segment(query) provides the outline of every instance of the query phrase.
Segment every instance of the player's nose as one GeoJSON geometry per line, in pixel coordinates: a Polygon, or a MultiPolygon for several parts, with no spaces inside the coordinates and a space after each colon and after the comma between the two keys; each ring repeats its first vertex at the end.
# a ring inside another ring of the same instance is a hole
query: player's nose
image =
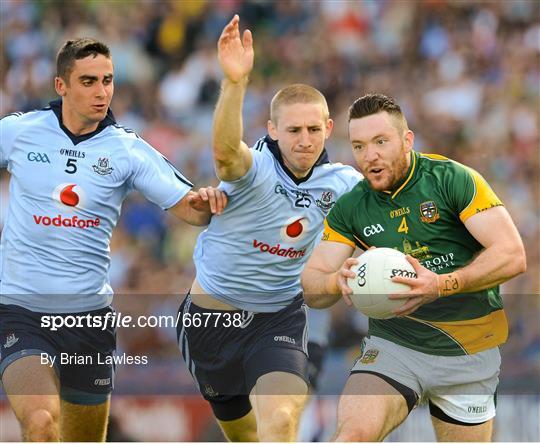
{"type": "Polygon", "coordinates": [[[311,141],[309,135],[309,131],[307,128],[303,128],[300,133],[300,140],[299,142],[302,147],[307,147],[311,146],[311,141]]]}
{"type": "Polygon", "coordinates": [[[102,98],[106,97],[107,94],[105,86],[101,83],[98,82],[96,87],[95,94],[97,98],[102,98]]]}
{"type": "Polygon", "coordinates": [[[375,146],[371,144],[368,144],[365,150],[365,160],[368,161],[374,161],[380,158],[380,152],[378,148],[378,147],[375,146]]]}

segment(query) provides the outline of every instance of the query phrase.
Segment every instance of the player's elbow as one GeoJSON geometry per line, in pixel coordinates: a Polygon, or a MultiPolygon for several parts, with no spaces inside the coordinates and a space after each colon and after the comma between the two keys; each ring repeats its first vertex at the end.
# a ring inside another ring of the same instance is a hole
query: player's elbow
{"type": "Polygon", "coordinates": [[[223,181],[233,181],[239,179],[245,175],[248,171],[249,167],[240,161],[232,161],[229,159],[221,159],[215,156],[214,161],[216,174],[219,179],[223,181]]]}
{"type": "Polygon", "coordinates": [[[527,268],[526,253],[523,245],[522,244],[517,248],[512,260],[514,267],[514,276],[521,274],[525,272],[527,268]]]}
{"type": "Polygon", "coordinates": [[[304,300],[307,306],[311,308],[318,309],[324,308],[321,303],[320,298],[313,294],[305,291],[304,296],[304,300]]]}
{"type": "Polygon", "coordinates": [[[329,285],[328,274],[316,267],[311,266],[309,261],[301,275],[301,283],[304,293],[304,299],[309,308],[322,309],[332,306],[336,301],[336,299],[328,289],[329,285]]]}
{"type": "Polygon", "coordinates": [[[505,253],[507,268],[508,279],[512,278],[516,276],[525,272],[527,267],[526,258],[525,248],[521,242],[514,244],[506,249],[505,253]]]}
{"type": "Polygon", "coordinates": [[[302,285],[304,292],[304,300],[307,306],[311,308],[317,309],[321,309],[329,307],[330,305],[327,300],[327,295],[322,294],[318,291],[313,286],[309,284],[309,279],[305,278],[303,274],[302,279],[302,285]]]}
{"type": "Polygon", "coordinates": [[[228,180],[232,180],[228,177],[232,175],[232,164],[229,160],[225,158],[221,158],[218,156],[214,156],[214,163],[216,174],[219,179],[227,181],[228,180]]]}
{"type": "Polygon", "coordinates": [[[328,308],[332,306],[335,302],[333,299],[329,300],[326,295],[320,295],[317,297],[313,297],[306,299],[306,304],[309,308],[314,309],[320,310],[328,308]]]}
{"type": "Polygon", "coordinates": [[[235,173],[230,170],[226,168],[221,168],[217,166],[216,165],[215,172],[216,170],[216,175],[220,181],[230,182],[240,178],[242,176],[237,176],[235,173]]]}
{"type": "Polygon", "coordinates": [[[319,308],[316,306],[318,301],[316,296],[313,292],[313,288],[311,284],[312,280],[310,278],[309,274],[309,270],[306,268],[301,276],[301,284],[303,289],[304,295],[303,293],[305,303],[311,308],[319,308]]]}

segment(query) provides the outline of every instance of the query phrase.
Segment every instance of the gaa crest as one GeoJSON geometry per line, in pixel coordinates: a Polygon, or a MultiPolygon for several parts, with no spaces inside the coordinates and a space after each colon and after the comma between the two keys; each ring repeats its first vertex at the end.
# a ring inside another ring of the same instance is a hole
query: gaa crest
{"type": "Polygon", "coordinates": [[[321,198],[316,200],[316,205],[320,208],[326,213],[327,212],[334,206],[335,202],[334,198],[333,193],[332,191],[324,191],[321,196],[321,198]]]}
{"type": "Polygon", "coordinates": [[[425,223],[433,223],[437,221],[440,217],[437,206],[434,201],[428,201],[420,204],[421,221],[425,223]]]}
{"type": "Polygon", "coordinates": [[[205,384],[203,389],[205,394],[210,397],[215,397],[219,395],[210,384],[205,384]]]}
{"type": "Polygon", "coordinates": [[[105,157],[103,158],[99,158],[97,164],[98,165],[93,165],[93,171],[102,176],[110,174],[113,170],[113,168],[109,166],[109,159],[105,157]]]}
{"type": "Polygon", "coordinates": [[[359,361],[363,364],[369,364],[374,363],[379,353],[379,350],[375,349],[370,349],[366,351],[365,351],[359,361]]]}

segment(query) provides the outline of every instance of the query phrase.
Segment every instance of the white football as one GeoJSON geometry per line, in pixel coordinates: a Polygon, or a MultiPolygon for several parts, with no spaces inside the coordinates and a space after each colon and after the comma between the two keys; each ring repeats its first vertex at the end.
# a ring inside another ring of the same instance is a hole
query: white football
{"type": "Polygon", "coordinates": [[[407,260],[404,254],[397,250],[389,248],[378,248],[367,251],[358,257],[359,263],[350,268],[356,274],[356,278],[348,278],[348,285],[353,291],[351,299],[356,308],[367,316],[376,319],[388,319],[396,316],[391,311],[404,304],[407,300],[393,300],[388,298],[389,294],[404,292],[410,289],[408,285],[392,282],[391,277],[398,276],[413,278],[417,277],[413,267],[407,260]]]}

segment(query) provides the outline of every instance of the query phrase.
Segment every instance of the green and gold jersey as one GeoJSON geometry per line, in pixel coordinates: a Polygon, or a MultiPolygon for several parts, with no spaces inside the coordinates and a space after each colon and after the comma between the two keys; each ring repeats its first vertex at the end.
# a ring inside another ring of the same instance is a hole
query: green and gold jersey
{"type": "MultiPolygon", "coordinates": [[[[477,172],[459,163],[438,155],[413,153],[409,170],[403,181],[392,191],[377,192],[371,189],[366,180],[362,181],[338,200],[326,219],[323,240],[339,242],[366,250],[371,246],[394,248],[419,260],[423,266],[439,274],[451,272],[466,265],[482,250],[482,246],[467,230],[463,223],[472,215],[494,207],[503,205],[487,183],[477,172]]],[[[508,330],[498,286],[484,291],[451,295],[422,306],[409,316],[384,320],[370,319],[369,333],[425,353],[450,356],[475,353],[498,345],[506,341],[508,330]]]]}

